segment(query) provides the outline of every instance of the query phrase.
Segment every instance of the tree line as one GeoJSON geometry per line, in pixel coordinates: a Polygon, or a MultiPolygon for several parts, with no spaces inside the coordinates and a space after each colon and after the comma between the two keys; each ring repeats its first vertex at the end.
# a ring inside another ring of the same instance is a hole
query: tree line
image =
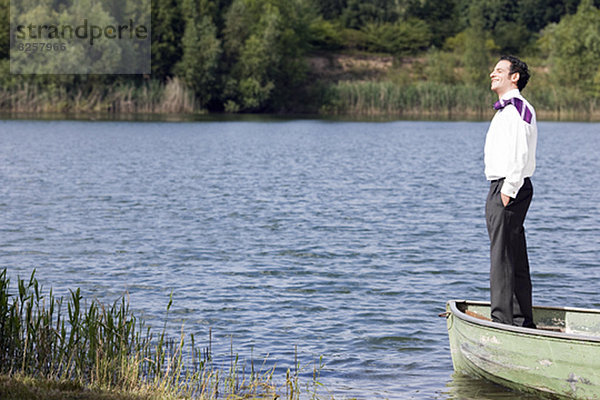
{"type": "MultiPolygon", "coordinates": [[[[336,92],[329,89],[339,83],[315,78],[306,59],[313,55],[328,56],[334,54],[385,55],[393,57],[398,66],[407,58],[419,58],[423,71],[410,79],[449,85],[484,85],[494,56],[509,53],[521,56],[545,72],[544,83],[553,88],[567,87],[594,102],[600,95],[600,0],[239,0],[151,0],[152,28],[151,75],[142,76],[130,75],[10,75],[8,71],[10,43],[8,29],[0,30],[0,82],[4,91],[23,86],[24,82],[42,89],[58,88],[68,95],[75,92],[84,95],[117,86],[166,88],[168,84],[177,81],[192,98],[195,108],[215,112],[310,112],[321,109],[336,92]]],[[[0,19],[9,24],[9,0],[0,0],[0,19]]],[[[44,0],[40,4],[55,8],[57,2],[67,4],[76,0],[44,0]]],[[[137,0],[120,0],[120,7],[124,9],[137,0]]]]}

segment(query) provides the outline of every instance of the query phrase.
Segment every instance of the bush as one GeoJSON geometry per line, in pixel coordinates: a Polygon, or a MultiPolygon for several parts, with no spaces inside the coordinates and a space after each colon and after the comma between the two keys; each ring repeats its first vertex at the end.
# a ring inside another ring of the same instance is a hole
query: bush
{"type": "Polygon", "coordinates": [[[551,67],[551,73],[554,81],[563,86],[573,86],[578,88],[583,92],[594,97],[600,96],[598,89],[594,80],[598,73],[598,66],[600,62],[600,10],[594,6],[591,0],[583,0],[580,5],[576,14],[564,16],[558,24],[552,24],[546,27],[539,42],[540,46],[548,55],[551,67]]]}
{"type": "Polygon", "coordinates": [[[460,72],[458,67],[460,66],[460,59],[456,54],[433,49],[427,53],[425,71],[426,79],[431,82],[447,84],[457,84],[460,80],[460,72]]]}
{"type": "Polygon", "coordinates": [[[310,34],[310,44],[315,47],[328,50],[334,50],[341,49],[344,45],[344,40],[341,27],[338,23],[318,18],[310,24],[309,28],[310,34]]]}
{"type": "Polygon", "coordinates": [[[427,48],[430,43],[431,37],[431,33],[428,26],[424,21],[415,18],[402,22],[377,24],[379,23],[368,23],[361,29],[365,36],[368,50],[376,52],[384,52],[393,54],[397,56],[407,55],[416,53],[427,48]]]}
{"type": "Polygon", "coordinates": [[[368,47],[368,40],[367,35],[363,32],[359,30],[353,29],[343,29],[341,32],[341,38],[343,47],[349,49],[366,50],[368,47]]]}

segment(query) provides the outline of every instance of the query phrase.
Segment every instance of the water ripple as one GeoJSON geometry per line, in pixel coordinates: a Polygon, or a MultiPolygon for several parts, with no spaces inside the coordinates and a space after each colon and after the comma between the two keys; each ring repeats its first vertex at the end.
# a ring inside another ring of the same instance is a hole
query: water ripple
{"type": "MultiPolygon", "coordinates": [[[[63,296],[72,288],[81,287],[85,296],[110,302],[127,291],[133,305],[153,326],[162,327],[170,293],[175,297],[168,326],[177,335],[183,322],[199,342],[212,328],[215,357],[227,364],[231,343],[243,360],[264,358],[280,372],[294,365],[295,345],[303,364],[314,362],[322,354],[326,363],[321,380],[339,398],[455,399],[468,398],[503,399],[514,395],[498,387],[453,375],[444,320],[437,317],[449,298],[488,299],[488,245],[483,210],[487,188],[482,171],[482,150],[487,123],[452,122],[334,123],[315,121],[264,123],[226,122],[188,123],[141,123],[4,121],[0,123],[0,259],[11,277],[27,277],[35,267],[41,282],[63,296]]],[[[535,303],[598,308],[600,221],[598,124],[540,123],[538,169],[534,178],[535,195],[526,223],[535,303]]]]}

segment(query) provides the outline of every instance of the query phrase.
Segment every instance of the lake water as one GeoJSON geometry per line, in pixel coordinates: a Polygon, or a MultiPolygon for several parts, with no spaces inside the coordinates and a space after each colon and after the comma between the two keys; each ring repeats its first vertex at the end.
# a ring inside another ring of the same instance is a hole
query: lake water
{"type": "MultiPolygon", "coordinates": [[[[12,120],[0,122],[0,268],[7,268],[11,278],[28,276],[35,267],[39,281],[60,294],[81,286],[84,297],[109,302],[128,291],[132,307],[160,330],[171,290],[174,302],[168,322],[176,333],[184,321],[186,332],[205,339],[212,328],[214,353],[227,355],[231,345],[243,360],[269,360],[279,366],[275,378],[294,364],[295,346],[302,366],[324,357],[320,380],[336,398],[383,399],[508,399],[516,395],[492,384],[453,375],[445,321],[437,316],[450,298],[488,300],[488,241],[484,218],[484,204],[489,186],[483,175],[483,144],[488,122],[397,122],[371,123],[307,120],[256,122],[105,122],[12,120]]],[[[600,307],[600,123],[539,123],[538,168],[533,178],[534,199],[526,222],[535,304],[600,307]]]]}

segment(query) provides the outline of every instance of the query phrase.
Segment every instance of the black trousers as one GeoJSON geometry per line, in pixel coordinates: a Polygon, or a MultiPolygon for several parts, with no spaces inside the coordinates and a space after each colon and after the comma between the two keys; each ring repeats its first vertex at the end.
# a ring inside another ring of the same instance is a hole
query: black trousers
{"type": "Polygon", "coordinates": [[[486,220],[490,243],[490,259],[491,263],[490,274],[491,313],[493,321],[513,325],[529,327],[535,327],[532,315],[532,289],[524,228],[523,224],[533,195],[533,189],[530,179],[526,178],[515,199],[511,199],[507,206],[503,205],[500,193],[504,179],[492,181],[486,203],[486,220]]]}

